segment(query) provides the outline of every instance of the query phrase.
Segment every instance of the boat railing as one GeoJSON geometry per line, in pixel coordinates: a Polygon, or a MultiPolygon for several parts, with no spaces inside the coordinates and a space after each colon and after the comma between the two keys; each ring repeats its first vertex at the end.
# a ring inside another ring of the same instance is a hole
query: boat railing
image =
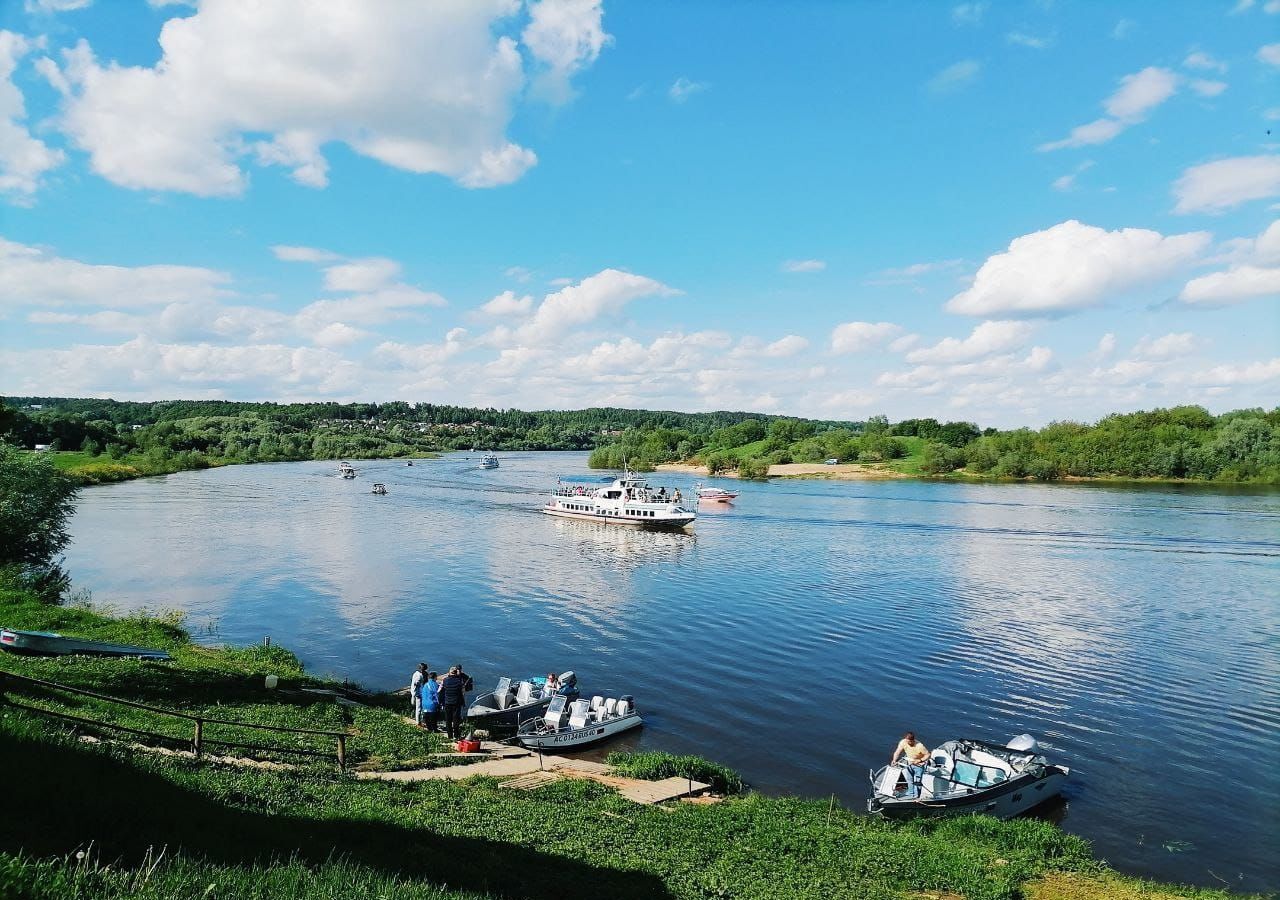
{"type": "Polygon", "coordinates": [[[330,737],[336,741],[334,755],[340,772],[346,771],[346,743],[349,733],[345,731],[297,728],[215,718],[176,711],[80,688],[0,670],[0,706],[6,705],[82,724],[124,732],[163,741],[189,743],[191,751],[197,758],[201,757],[206,745],[263,752],[307,756],[329,756],[331,751],[276,745],[266,745],[206,738],[203,731],[207,724],[269,732],[330,737]],[[14,685],[19,687],[26,685],[83,696],[193,723],[193,734],[189,742],[174,736],[76,715],[18,701],[7,695],[14,685]]]}

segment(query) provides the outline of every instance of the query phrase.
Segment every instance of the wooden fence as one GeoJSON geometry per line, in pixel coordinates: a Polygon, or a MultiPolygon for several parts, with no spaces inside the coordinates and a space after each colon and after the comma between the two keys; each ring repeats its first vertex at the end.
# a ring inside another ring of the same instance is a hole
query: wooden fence
{"type": "Polygon", "coordinates": [[[329,756],[329,751],[273,745],[255,744],[209,739],[204,736],[204,725],[218,725],[269,732],[326,736],[336,740],[335,752],[339,771],[345,772],[347,732],[328,730],[294,728],[220,719],[180,712],[107,695],[88,690],[4,671],[0,671],[0,703],[70,721],[170,742],[183,739],[105,721],[78,716],[17,701],[5,694],[13,685],[28,685],[80,695],[102,701],[147,711],[160,715],[193,723],[193,733],[189,745],[196,757],[202,756],[205,746],[219,746],[253,751],[308,756],[329,756]]]}

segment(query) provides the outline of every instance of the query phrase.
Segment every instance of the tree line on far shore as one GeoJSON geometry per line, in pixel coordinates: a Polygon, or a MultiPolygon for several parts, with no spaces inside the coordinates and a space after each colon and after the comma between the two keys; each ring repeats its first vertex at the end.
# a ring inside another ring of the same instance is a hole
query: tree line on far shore
{"type": "Polygon", "coordinates": [[[880,464],[903,473],[939,476],[951,474],[1044,480],[1087,478],[1181,479],[1228,482],[1280,483],[1280,410],[1246,409],[1215,416],[1197,405],[1106,416],[1096,423],[1056,422],[1039,429],[982,429],[970,422],[940,422],[929,417],[891,423],[882,415],[853,426],[826,425],[802,419],[750,419],[715,429],[633,428],[591,454],[592,467],[650,469],[661,463],[686,462],[705,465],[712,474],[735,470],[741,477],[764,477],[772,464],[828,462],[880,464]]]}

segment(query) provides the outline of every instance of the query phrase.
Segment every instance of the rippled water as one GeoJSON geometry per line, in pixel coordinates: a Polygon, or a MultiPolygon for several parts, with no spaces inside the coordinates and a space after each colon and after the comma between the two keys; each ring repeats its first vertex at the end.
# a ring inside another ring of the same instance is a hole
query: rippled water
{"type": "MultiPolygon", "coordinates": [[[[255,464],[86,489],[74,522],[69,567],[98,600],[121,607],[183,608],[206,641],[258,642],[266,635],[299,652],[310,668],[385,688],[400,686],[420,658],[436,667],[461,660],[482,684],[500,675],[577,670],[586,693],[635,694],[647,724],[622,744],[704,754],[738,768],[758,790],[836,797],[861,809],[870,768],[884,763],[903,729],[914,728],[928,744],[963,735],[999,739],[1031,731],[1072,769],[1064,827],[1091,839],[1100,854],[1125,871],[1253,890],[1280,885],[1275,839],[1280,833],[1280,493],[1080,486],[798,481],[746,484],[735,507],[703,509],[692,534],[654,533],[545,517],[536,510],[558,475],[586,475],[585,454],[508,454],[493,472],[457,455],[420,463],[365,462],[356,481],[340,480],[333,463],[255,464]],[[374,480],[388,484],[388,497],[368,493],[374,480]]],[[[691,478],[658,475],[656,482],[691,489],[691,478]]]]}

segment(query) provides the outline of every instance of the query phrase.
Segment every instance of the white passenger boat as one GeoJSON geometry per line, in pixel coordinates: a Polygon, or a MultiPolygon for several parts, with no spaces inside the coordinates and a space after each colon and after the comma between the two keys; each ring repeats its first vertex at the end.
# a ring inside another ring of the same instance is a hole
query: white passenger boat
{"type": "Polygon", "coordinates": [[[356,471],[352,464],[345,462],[340,462],[338,469],[340,477],[347,479],[354,479],[356,476],[356,471]]]}
{"type": "Polygon", "coordinates": [[[372,486],[371,493],[377,495],[387,495],[387,490],[385,484],[381,483],[376,483],[372,486]]]}
{"type": "Polygon", "coordinates": [[[544,505],[543,512],[552,516],[651,528],[678,529],[686,527],[696,519],[696,512],[683,506],[683,497],[678,489],[670,492],[665,488],[652,489],[643,477],[628,471],[603,486],[589,483],[559,483],[552,497],[544,505]]]}
{"type": "Polygon", "coordinates": [[[499,468],[499,460],[493,452],[489,451],[484,456],[481,461],[480,467],[483,469],[495,469],[499,468]]]}
{"type": "Polygon", "coordinates": [[[934,749],[918,777],[901,762],[871,773],[873,791],[867,811],[891,818],[982,814],[1004,819],[1017,816],[1057,796],[1069,774],[1068,767],[1051,764],[1040,752],[1033,736],[1023,734],[1003,746],[978,740],[952,740],[934,749]]]}
{"type": "Polygon", "coordinates": [[[699,501],[729,503],[736,499],[739,495],[739,491],[730,491],[715,487],[708,487],[698,484],[696,487],[696,494],[699,501]]]}
{"type": "Polygon", "coordinates": [[[517,740],[526,747],[546,750],[575,748],[600,741],[643,724],[631,696],[625,695],[618,699],[595,696],[591,701],[577,700],[570,702],[562,695],[553,698],[544,716],[527,722],[518,731],[517,740]]]}

